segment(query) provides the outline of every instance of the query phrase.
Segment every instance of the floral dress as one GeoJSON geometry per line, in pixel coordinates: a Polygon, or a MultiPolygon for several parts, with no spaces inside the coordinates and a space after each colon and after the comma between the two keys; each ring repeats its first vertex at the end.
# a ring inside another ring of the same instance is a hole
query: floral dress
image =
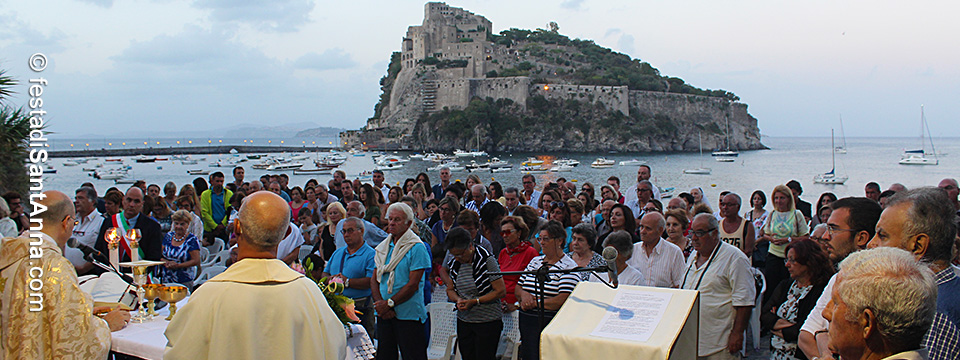
{"type": "MultiPolygon", "coordinates": [[[[786,300],[778,307],[776,312],[777,316],[793,323],[797,323],[798,307],[798,302],[807,295],[813,287],[813,285],[809,285],[802,288],[798,286],[796,281],[793,281],[787,293],[786,300]]],[[[797,355],[799,350],[797,344],[788,342],[774,333],[771,337],[771,345],[773,348],[772,359],[779,360],[797,360],[801,359],[797,355]]]]}
{"type": "MultiPolygon", "coordinates": [[[[172,260],[179,263],[183,263],[190,260],[190,252],[195,250],[199,251],[200,247],[200,243],[196,236],[189,232],[186,238],[180,246],[174,246],[173,243],[174,232],[167,232],[164,237],[162,249],[162,255],[163,259],[172,260]]],[[[161,282],[190,283],[196,278],[196,266],[192,266],[188,268],[176,269],[169,269],[163,266],[158,266],[160,273],[161,282]]]]}

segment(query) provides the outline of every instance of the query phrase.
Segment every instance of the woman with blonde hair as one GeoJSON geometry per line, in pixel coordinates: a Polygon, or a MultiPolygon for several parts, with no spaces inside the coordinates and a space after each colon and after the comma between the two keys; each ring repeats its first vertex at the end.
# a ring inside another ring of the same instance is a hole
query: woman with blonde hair
{"type": "MultiPolygon", "coordinates": [[[[770,242],[766,258],[764,274],[767,284],[778,284],[790,276],[785,266],[786,248],[792,241],[807,239],[810,230],[802,213],[795,208],[794,198],[790,189],[784,185],[777,185],[771,194],[773,209],[769,214],[766,222],[760,232],[760,239],[770,242]]],[[[768,286],[764,294],[765,302],[773,291],[774,286],[768,286]]]]}
{"type": "Polygon", "coordinates": [[[340,202],[333,202],[325,207],[323,216],[324,222],[318,226],[318,241],[316,241],[310,253],[315,253],[321,249],[320,255],[326,262],[336,249],[335,238],[336,229],[337,225],[342,219],[346,218],[346,211],[340,202]]]}
{"type": "Polygon", "coordinates": [[[189,184],[185,184],[180,190],[178,197],[185,196],[189,196],[193,199],[194,207],[193,211],[196,215],[201,216],[201,210],[199,204],[200,204],[200,200],[196,190],[193,185],[189,184]]]}

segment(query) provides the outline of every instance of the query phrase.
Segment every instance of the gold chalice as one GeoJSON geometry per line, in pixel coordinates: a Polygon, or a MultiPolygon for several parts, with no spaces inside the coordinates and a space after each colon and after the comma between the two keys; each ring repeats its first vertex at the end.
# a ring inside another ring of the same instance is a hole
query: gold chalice
{"type": "Polygon", "coordinates": [[[157,316],[158,314],[155,310],[155,300],[160,297],[160,288],[164,286],[160,284],[147,284],[143,286],[144,290],[145,297],[148,301],[148,307],[147,311],[150,316],[157,316]]]}
{"type": "Polygon", "coordinates": [[[170,321],[176,312],[176,302],[177,302],[183,299],[188,295],[188,291],[186,287],[180,286],[164,286],[159,289],[160,295],[161,300],[170,304],[170,315],[165,319],[170,321]]]}

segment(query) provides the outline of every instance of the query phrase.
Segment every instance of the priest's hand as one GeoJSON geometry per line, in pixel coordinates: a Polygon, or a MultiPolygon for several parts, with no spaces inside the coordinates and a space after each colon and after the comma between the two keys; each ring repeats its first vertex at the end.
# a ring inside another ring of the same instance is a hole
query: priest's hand
{"type": "MultiPolygon", "coordinates": [[[[117,331],[122,329],[126,326],[130,319],[130,314],[128,311],[118,308],[109,312],[102,317],[105,321],[106,320],[111,331],[117,331]]],[[[93,311],[96,313],[97,308],[93,311]]]]}
{"type": "Polygon", "coordinates": [[[743,330],[738,332],[732,332],[728,339],[728,343],[726,349],[729,352],[735,354],[739,352],[743,346],[744,334],[743,330]]]}

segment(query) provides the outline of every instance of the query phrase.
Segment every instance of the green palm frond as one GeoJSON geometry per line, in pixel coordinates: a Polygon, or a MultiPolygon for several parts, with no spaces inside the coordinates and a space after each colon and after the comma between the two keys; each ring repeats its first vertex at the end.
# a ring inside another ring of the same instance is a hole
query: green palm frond
{"type": "Polygon", "coordinates": [[[0,103],[2,103],[3,99],[8,97],[15,93],[12,88],[18,84],[17,80],[10,76],[5,74],[7,73],[3,70],[0,70],[0,103]]]}
{"type": "Polygon", "coordinates": [[[26,148],[30,130],[29,115],[21,108],[13,108],[9,106],[0,107],[0,149],[6,151],[21,150],[26,148]]]}

